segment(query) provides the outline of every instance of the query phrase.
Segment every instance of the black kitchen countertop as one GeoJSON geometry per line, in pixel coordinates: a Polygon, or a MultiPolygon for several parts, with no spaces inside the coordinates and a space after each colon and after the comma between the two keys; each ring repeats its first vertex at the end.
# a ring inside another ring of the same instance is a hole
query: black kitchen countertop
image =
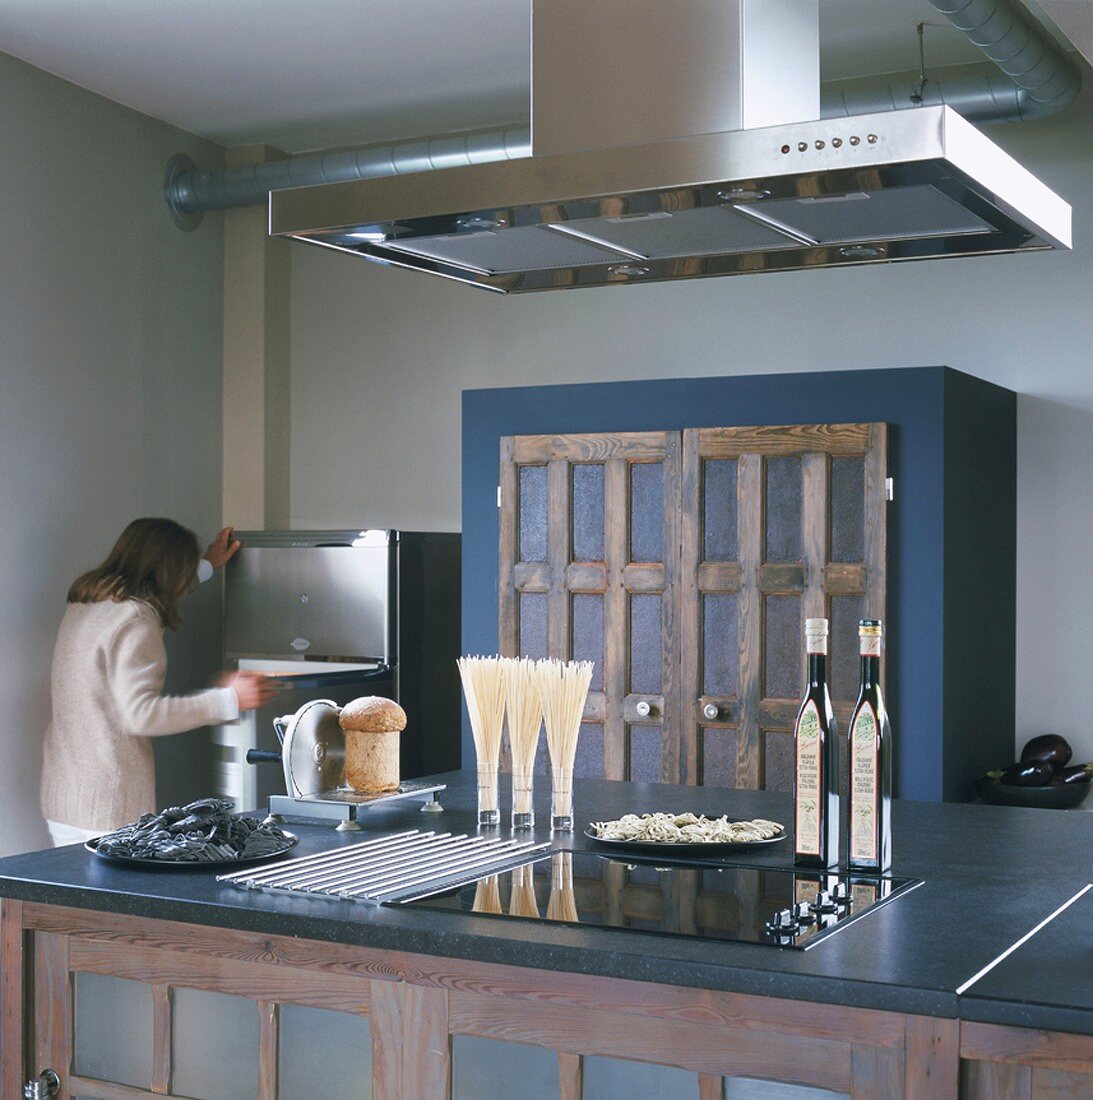
{"type": "MultiPolygon", "coordinates": [[[[957,990],[1093,880],[1093,814],[996,806],[896,802],[894,808],[894,875],[923,879],[924,884],[805,951],[736,943],[678,939],[620,930],[518,921],[331,899],[282,896],[217,884],[213,869],[131,869],[104,862],[76,846],[0,859],[0,895],[36,902],[325,941],[507,964],[946,1017],[957,1017],[1093,1035],[1091,986],[1093,890],[958,997],[957,990]]],[[[575,781],[576,832],[560,838],[538,827],[534,839],[553,841],[556,848],[604,850],[581,835],[587,822],[658,809],[792,822],[790,798],[780,793],[586,780],[575,781]]],[[[361,818],[365,833],[335,833],[332,824],[287,824],[302,840],[293,855],[304,855],[406,828],[475,831],[474,777],[452,772],[442,776],[444,814],[422,815],[417,802],[374,808],[361,818]]],[[[761,867],[792,866],[791,840],[724,861],[761,867]]],[[[549,783],[541,781],[536,796],[537,821],[549,823],[549,783]]],[[[502,820],[506,821],[508,800],[502,779],[502,820]]]]}

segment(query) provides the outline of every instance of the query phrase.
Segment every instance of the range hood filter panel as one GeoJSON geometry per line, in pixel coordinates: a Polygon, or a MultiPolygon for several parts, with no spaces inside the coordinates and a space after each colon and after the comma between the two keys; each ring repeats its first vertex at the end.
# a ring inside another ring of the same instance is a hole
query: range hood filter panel
{"type": "Polygon", "coordinates": [[[640,215],[572,220],[561,224],[557,228],[577,231],[650,259],[742,254],[799,247],[799,242],[778,231],[739,214],[734,206],[714,206],[687,210],[640,215]]]}
{"type": "Polygon", "coordinates": [[[770,200],[748,207],[749,214],[775,227],[785,227],[822,245],[836,245],[898,240],[911,240],[995,232],[994,227],[931,185],[913,185],[897,189],[855,192],[839,195],[770,200]]]}
{"type": "Polygon", "coordinates": [[[562,235],[540,226],[525,226],[506,229],[467,232],[389,242],[387,246],[390,250],[435,260],[469,270],[491,274],[578,267],[587,265],[620,263],[632,257],[579,239],[562,235]]]}

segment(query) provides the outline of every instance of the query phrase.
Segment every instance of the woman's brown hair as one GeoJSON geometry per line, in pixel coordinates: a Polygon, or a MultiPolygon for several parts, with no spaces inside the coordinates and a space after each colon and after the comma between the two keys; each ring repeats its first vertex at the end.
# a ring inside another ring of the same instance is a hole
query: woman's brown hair
{"type": "Polygon", "coordinates": [[[200,559],[200,546],[194,532],[167,518],[142,518],[133,521],[127,526],[102,564],[78,577],[69,588],[67,603],[93,603],[108,600],[120,601],[131,598],[143,600],[156,610],[164,627],[176,628],[181,622],[177,610],[178,601],[195,582],[197,565],[200,559]]]}

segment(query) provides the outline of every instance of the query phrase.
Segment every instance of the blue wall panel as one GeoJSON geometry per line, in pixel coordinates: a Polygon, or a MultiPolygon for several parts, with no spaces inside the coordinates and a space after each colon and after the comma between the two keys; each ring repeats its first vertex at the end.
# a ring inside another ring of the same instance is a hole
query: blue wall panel
{"type": "MultiPolygon", "coordinates": [[[[498,527],[497,494],[500,438],[507,435],[685,429],[692,427],[883,421],[890,425],[889,472],[896,480],[896,499],[889,512],[888,650],[889,694],[896,737],[897,794],[908,799],[940,800],[943,795],[943,632],[945,382],[954,373],[943,367],[709,378],[472,390],[463,393],[462,492],[463,564],[463,650],[472,654],[498,651],[498,527]]],[[[464,763],[473,762],[473,747],[464,728],[464,763]]]]}

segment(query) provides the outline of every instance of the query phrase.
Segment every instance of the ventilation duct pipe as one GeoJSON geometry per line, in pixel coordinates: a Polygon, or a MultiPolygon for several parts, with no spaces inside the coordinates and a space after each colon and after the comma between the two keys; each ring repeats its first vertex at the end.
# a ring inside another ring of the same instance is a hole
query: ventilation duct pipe
{"type": "MultiPolygon", "coordinates": [[[[192,228],[200,222],[202,211],[265,204],[271,190],[408,173],[531,156],[530,129],[515,128],[389,144],[339,152],[306,154],[279,161],[219,172],[199,172],[191,160],[180,153],[168,161],[164,193],[171,215],[181,228],[192,228]]],[[[930,0],[931,4],[984,53],[995,66],[975,66],[926,83],[921,105],[949,105],[973,122],[1021,121],[1056,113],[1077,98],[1081,85],[1080,67],[1028,13],[1019,0],[930,0]]],[[[823,118],[870,113],[919,106],[910,96],[914,81],[899,83],[890,76],[823,85],[821,107],[823,118]]]]}
{"type": "Polygon", "coordinates": [[[349,150],[299,155],[282,160],[216,172],[202,172],[182,153],[168,161],[164,196],[173,218],[181,228],[194,228],[204,211],[266,204],[270,191],[316,184],[398,175],[531,156],[530,128],[525,127],[413,140],[349,150]]]}
{"type": "Polygon", "coordinates": [[[1049,105],[1033,99],[1026,90],[1018,87],[992,64],[985,63],[971,66],[949,66],[937,70],[930,76],[917,99],[911,97],[918,92],[920,76],[915,72],[824,83],[821,87],[821,117],[832,118],[927,106],[948,105],[970,121],[978,123],[1021,122],[1046,116],[1060,109],[1063,104],[1049,105]]]}
{"type": "Polygon", "coordinates": [[[994,64],[942,70],[942,75],[927,80],[919,101],[911,98],[916,78],[867,78],[823,85],[820,107],[825,118],[928,105],[950,105],[970,122],[1023,121],[1053,114],[1070,104],[1081,90],[1081,68],[1017,0],[930,0],[931,4],[988,57],[994,64]]]}

